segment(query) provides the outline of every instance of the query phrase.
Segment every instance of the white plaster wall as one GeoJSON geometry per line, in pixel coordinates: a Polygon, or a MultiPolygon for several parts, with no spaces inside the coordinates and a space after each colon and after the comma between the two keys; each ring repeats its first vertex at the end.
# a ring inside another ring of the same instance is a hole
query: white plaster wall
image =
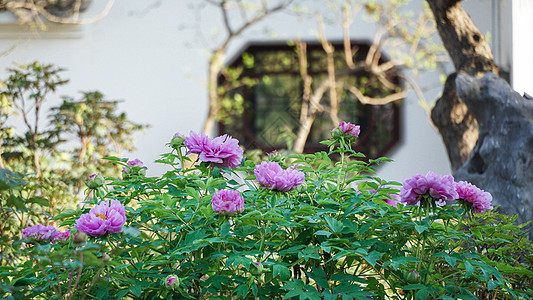
{"type": "MultiPolygon", "coordinates": [[[[171,1],[117,0],[108,16],[95,23],[81,27],[82,37],[74,38],[78,34],[44,34],[39,38],[13,38],[13,30],[0,26],[0,52],[17,43],[16,49],[6,56],[0,58],[0,78],[6,78],[6,68],[13,66],[13,62],[28,63],[36,60],[57,65],[68,69],[63,75],[71,80],[69,84],[60,90],[51,104],[59,104],[61,94],[75,96],[81,91],[100,90],[109,99],[123,99],[120,108],[128,113],[128,117],[137,122],[151,124],[151,128],[136,137],[137,151],[125,155],[132,159],[138,157],[149,167],[148,175],[159,175],[165,170],[163,166],[153,163],[167,149],[165,145],[175,132],[187,133],[191,130],[200,130],[206,115],[207,103],[205,80],[207,69],[207,53],[205,47],[193,42],[199,37],[193,29],[179,29],[185,24],[194,24],[199,19],[188,7],[195,0],[171,1]]],[[[396,161],[381,168],[379,174],[386,179],[401,181],[417,172],[426,173],[429,169],[441,174],[451,172],[441,137],[431,126],[415,95],[411,92],[404,103],[401,144],[388,156],[396,161]]],[[[316,26],[314,22],[301,22],[296,18],[289,18],[285,15],[279,15],[262,24],[231,45],[229,58],[249,40],[267,40],[272,38],[272,33],[282,39],[299,37],[303,39],[315,38],[316,26]],[[265,26],[271,30],[270,34],[264,31],[265,26]]],[[[428,101],[435,101],[442,89],[436,73],[426,73],[416,79],[424,90],[428,101]]],[[[201,26],[209,32],[209,28],[220,26],[220,16],[207,6],[202,12],[201,26]]],[[[352,33],[354,38],[372,39],[374,25],[360,21],[353,24],[352,33]]],[[[328,27],[327,34],[330,39],[338,39],[342,36],[340,27],[328,27]]],[[[417,0],[411,5],[421,7],[423,0],[417,0]]],[[[99,10],[96,4],[92,11],[99,10]]]]}
{"type": "Polygon", "coordinates": [[[533,20],[532,16],[533,12],[533,1],[527,0],[512,0],[512,34],[513,42],[512,46],[513,68],[511,74],[511,79],[513,87],[522,96],[525,92],[533,96],[533,61],[531,58],[531,54],[533,47],[533,20]]]}

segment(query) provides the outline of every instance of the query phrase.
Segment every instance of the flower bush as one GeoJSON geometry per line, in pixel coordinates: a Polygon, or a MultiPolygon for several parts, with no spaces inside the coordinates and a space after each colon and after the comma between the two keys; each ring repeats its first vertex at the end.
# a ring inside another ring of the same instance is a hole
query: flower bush
{"type": "Polygon", "coordinates": [[[401,183],[385,181],[374,175],[376,166],[387,158],[363,161],[364,156],[352,149],[355,128],[344,130],[340,127],[332,131],[332,138],[324,143],[330,151],[284,157],[277,153],[269,155],[271,160],[257,164],[244,159],[238,141],[228,136],[213,138],[192,132],[186,137],[176,134],[170,143],[172,150],[157,161],[169,165],[173,169],[158,177],[146,177],[142,166],[131,166],[126,159],[108,158],[112,162],[127,168],[122,178],[107,177],[102,185],[93,185],[82,208],[64,211],[52,219],[73,232],[73,237],[62,243],[42,242],[31,245],[29,237],[40,230],[28,229],[18,244],[26,259],[15,265],[2,267],[0,296],[12,299],[42,298],[87,299],[405,299],[525,299],[533,297],[533,246],[519,226],[513,224],[514,219],[494,212],[486,193],[466,183],[455,183],[451,175],[417,174],[401,183]]]}

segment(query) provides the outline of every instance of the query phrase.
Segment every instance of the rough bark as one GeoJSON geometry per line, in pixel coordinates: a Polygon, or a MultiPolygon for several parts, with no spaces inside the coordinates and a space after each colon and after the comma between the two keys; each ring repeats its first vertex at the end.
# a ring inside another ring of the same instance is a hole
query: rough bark
{"type": "Polygon", "coordinates": [[[462,71],[468,74],[475,75],[479,73],[491,72],[498,73],[498,68],[494,62],[492,53],[489,45],[464,9],[462,8],[460,0],[427,0],[435,18],[439,34],[452,60],[457,71],[462,71]]]}
{"type": "Polygon", "coordinates": [[[464,102],[458,96],[455,87],[456,72],[447,77],[442,95],[431,112],[431,118],[434,124],[438,127],[446,148],[452,170],[456,170],[464,164],[468,158],[478,138],[478,133],[479,127],[477,121],[469,111],[464,102]]]}
{"type": "MultiPolygon", "coordinates": [[[[499,73],[498,68],[494,62],[492,53],[489,45],[461,5],[460,0],[427,0],[435,18],[439,34],[452,60],[457,72],[462,72],[475,76],[479,76],[487,72],[499,73]]],[[[447,149],[451,166],[454,171],[466,162],[476,142],[478,134],[478,126],[475,119],[455,92],[454,84],[455,74],[451,74],[443,91],[443,96],[438,100],[432,111],[432,121],[439,130],[447,149]]]]}
{"type": "MultiPolygon", "coordinates": [[[[517,222],[522,223],[533,220],[533,100],[529,100],[521,96],[512,89],[507,82],[492,73],[488,73],[480,79],[464,74],[457,75],[455,82],[457,94],[464,102],[479,124],[479,138],[468,160],[454,174],[455,180],[466,180],[493,194],[493,206],[500,205],[499,211],[511,215],[519,215],[517,222]]],[[[533,231],[530,231],[530,238],[533,238],[533,231]]]]}

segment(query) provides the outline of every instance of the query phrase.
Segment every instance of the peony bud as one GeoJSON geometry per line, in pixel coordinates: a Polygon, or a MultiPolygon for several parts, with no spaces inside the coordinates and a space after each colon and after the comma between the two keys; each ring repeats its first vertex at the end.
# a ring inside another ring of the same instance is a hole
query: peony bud
{"type": "Polygon", "coordinates": [[[89,175],[89,179],[86,183],[87,187],[91,189],[96,189],[99,187],[103,186],[105,182],[105,178],[103,176],[95,174],[94,174],[90,176],[89,175]]]}
{"type": "Polygon", "coordinates": [[[112,259],[111,258],[107,253],[104,253],[102,256],[102,258],[103,262],[107,263],[108,262],[112,259]]]}
{"type": "Polygon", "coordinates": [[[257,276],[261,275],[264,271],[264,268],[261,263],[257,262],[253,262],[252,266],[250,270],[251,274],[257,276]]]}
{"type": "Polygon", "coordinates": [[[81,244],[86,242],[87,240],[87,234],[83,232],[78,230],[74,235],[72,239],[72,240],[74,244],[81,244]]]}
{"type": "Polygon", "coordinates": [[[406,279],[408,283],[412,283],[413,284],[418,282],[419,280],[419,273],[417,271],[413,270],[406,275],[406,279]]]}
{"type": "Polygon", "coordinates": [[[184,136],[180,133],[176,133],[173,137],[170,143],[170,146],[175,149],[176,149],[180,148],[183,144],[185,140],[185,136],[184,136]]]}
{"type": "Polygon", "coordinates": [[[165,284],[166,288],[170,290],[174,290],[178,288],[179,287],[181,282],[180,281],[179,277],[178,277],[175,275],[168,275],[165,280],[165,284]]]}

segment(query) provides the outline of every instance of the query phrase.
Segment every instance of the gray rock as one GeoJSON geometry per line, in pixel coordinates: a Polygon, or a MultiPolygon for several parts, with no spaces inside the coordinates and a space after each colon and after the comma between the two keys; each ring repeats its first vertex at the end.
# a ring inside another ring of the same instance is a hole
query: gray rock
{"type": "MultiPolygon", "coordinates": [[[[507,82],[492,73],[487,73],[480,79],[460,73],[455,80],[457,93],[477,120],[479,124],[479,138],[467,161],[453,174],[457,182],[464,179],[493,194],[493,206],[501,205],[499,211],[509,215],[519,214],[517,222],[522,223],[533,220],[533,101],[527,100],[512,89],[507,82]]],[[[533,228],[530,223],[530,240],[533,236],[533,228]]]]}

